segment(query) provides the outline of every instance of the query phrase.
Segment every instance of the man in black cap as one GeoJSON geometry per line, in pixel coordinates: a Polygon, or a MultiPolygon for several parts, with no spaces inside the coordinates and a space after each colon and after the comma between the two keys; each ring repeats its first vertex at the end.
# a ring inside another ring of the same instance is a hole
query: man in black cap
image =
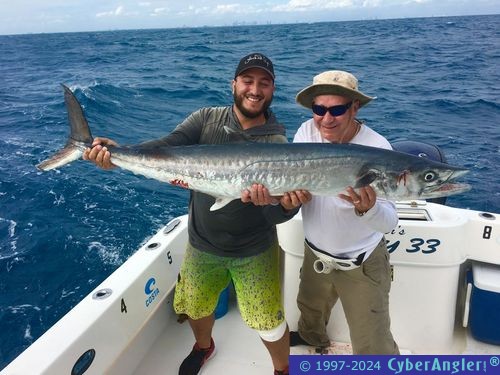
{"type": "MultiPolygon", "coordinates": [[[[177,313],[187,315],[196,340],[191,352],[182,363],[179,370],[180,375],[196,375],[206,361],[213,356],[215,347],[211,332],[215,321],[214,312],[220,293],[233,281],[241,315],[246,324],[257,331],[271,356],[276,374],[288,374],[289,335],[281,301],[279,270],[279,250],[275,225],[287,221],[296,214],[301,204],[311,199],[309,192],[300,191],[287,193],[281,197],[272,197],[263,185],[255,184],[242,193],[241,201],[233,201],[217,211],[209,211],[216,198],[203,193],[191,191],[189,210],[189,241],[176,288],[174,307],[177,313]]],[[[152,147],[201,144],[221,144],[231,142],[225,126],[256,142],[287,142],[283,125],[279,124],[269,108],[273,98],[275,77],[272,61],[262,54],[252,53],[242,58],[237,67],[232,84],[234,104],[230,106],[203,108],[191,114],[167,136],[143,144],[152,147]]],[[[117,145],[114,141],[104,138],[95,138],[93,146],[84,153],[84,159],[90,160],[106,170],[113,167],[106,145],[117,145]]]]}

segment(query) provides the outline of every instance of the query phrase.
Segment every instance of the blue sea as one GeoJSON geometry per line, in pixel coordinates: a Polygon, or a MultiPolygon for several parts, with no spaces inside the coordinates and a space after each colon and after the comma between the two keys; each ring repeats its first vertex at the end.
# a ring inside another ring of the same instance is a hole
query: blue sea
{"type": "Polygon", "coordinates": [[[173,218],[186,212],[188,191],[136,176],[121,170],[103,171],[82,160],[56,171],[40,172],[34,166],[65,144],[68,131],[67,117],[60,82],[70,86],[82,104],[94,135],[108,136],[124,144],[132,144],[165,135],[193,111],[203,106],[226,105],[232,102],[230,84],[238,59],[249,52],[261,51],[275,62],[277,88],[272,110],[286,126],[290,140],[298,126],[311,115],[294,102],[295,94],[311,82],[314,75],[325,70],[338,69],[351,71],[358,77],[362,91],[378,98],[359,112],[360,117],[391,141],[414,140],[434,143],[442,149],[451,164],[468,167],[471,171],[463,180],[472,185],[472,191],[448,198],[449,206],[500,213],[500,188],[498,168],[500,159],[500,15],[482,16],[377,20],[327,23],[44,34],[0,36],[0,370],[9,363],[117,268],[163,225],[173,218]]]}

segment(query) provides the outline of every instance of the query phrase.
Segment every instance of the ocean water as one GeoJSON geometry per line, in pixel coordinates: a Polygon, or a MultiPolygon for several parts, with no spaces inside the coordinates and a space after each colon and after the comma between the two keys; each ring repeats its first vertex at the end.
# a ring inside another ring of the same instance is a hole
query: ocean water
{"type": "Polygon", "coordinates": [[[230,82],[239,58],[250,52],[261,51],[274,60],[277,78],[273,110],[286,126],[290,139],[302,121],[309,118],[309,112],[294,103],[295,94],[312,81],[312,76],[324,70],[339,69],[351,71],[359,78],[362,92],[379,97],[360,112],[360,117],[391,141],[407,139],[434,143],[442,149],[450,163],[470,168],[471,172],[463,179],[474,187],[468,193],[448,198],[449,206],[500,213],[500,185],[497,171],[500,161],[500,15],[444,18],[431,18],[302,24],[182,29],[112,31],[105,32],[0,36],[0,369],[4,367],[116,269],[150,236],[171,219],[186,212],[188,192],[118,170],[108,172],[99,170],[89,163],[75,162],[57,171],[41,173],[34,166],[65,144],[68,128],[60,82],[69,85],[81,102],[94,134],[111,137],[123,144],[131,144],[161,136],[169,132],[191,112],[201,107],[231,104],[230,82]]]}

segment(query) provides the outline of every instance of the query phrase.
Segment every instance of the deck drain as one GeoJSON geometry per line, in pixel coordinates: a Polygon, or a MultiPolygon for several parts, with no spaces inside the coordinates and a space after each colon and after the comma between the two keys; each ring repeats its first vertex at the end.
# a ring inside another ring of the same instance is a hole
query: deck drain
{"type": "Polygon", "coordinates": [[[155,243],[152,243],[148,245],[147,244],[146,250],[153,250],[159,247],[160,245],[161,244],[157,242],[153,242],[155,243]]]}
{"type": "Polygon", "coordinates": [[[71,372],[71,375],[80,375],[84,374],[91,365],[94,360],[95,356],[96,353],[94,349],[89,349],[81,355],[74,365],[71,372]]]}
{"type": "Polygon", "coordinates": [[[101,300],[105,299],[111,295],[112,294],[112,290],[108,288],[104,288],[106,289],[101,289],[97,291],[93,294],[92,298],[96,300],[101,300]]]}
{"type": "Polygon", "coordinates": [[[495,215],[494,215],[490,213],[485,212],[481,212],[480,214],[479,212],[479,216],[482,218],[490,220],[494,220],[496,219],[495,215]]]}

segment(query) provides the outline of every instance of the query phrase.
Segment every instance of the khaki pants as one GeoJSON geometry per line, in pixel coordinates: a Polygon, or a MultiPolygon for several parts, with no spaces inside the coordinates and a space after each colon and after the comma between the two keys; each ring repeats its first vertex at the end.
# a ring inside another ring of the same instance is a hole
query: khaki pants
{"type": "Polygon", "coordinates": [[[331,345],[326,330],[326,326],[330,318],[331,311],[336,302],[340,298],[349,327],[353,354],[399,354],[399,350],[390,331],[389,303],[389,294],[391,283],[391,275],[388,252],[383,238],[371,255],[365,260],[359,268],[347,271],[335,270],[328,274],[320,274],[315,272],[313,268],[314,261],[318,259],[306,244],[305,250],[298,296],[297,301],[301,314],[298,324],[298,330],[301,337],[312,345],[324,347],[331,345]]]}

